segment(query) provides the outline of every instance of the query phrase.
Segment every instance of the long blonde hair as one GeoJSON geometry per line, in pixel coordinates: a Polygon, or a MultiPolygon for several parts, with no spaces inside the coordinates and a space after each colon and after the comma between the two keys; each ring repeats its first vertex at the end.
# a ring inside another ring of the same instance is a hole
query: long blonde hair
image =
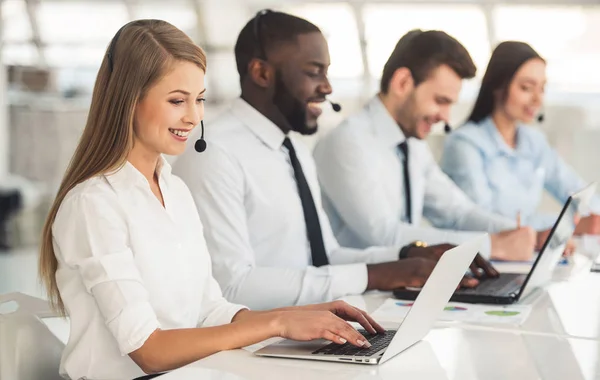
{"type": "Polygon", "coordinates": [[[77,147],[64,176],[55,199],[47,217],[42,233],[39,262],[39,275],[46,289],[51,306],[62,315],[67,314],[57,286],[56,275],[58,264],[53,245],[52,227],[62,202],[71,189],[80,183],[95,176],[118,169],[124,165],[133,146],[133,121],[136,106],[152,86],[169,71],[170,66],[176,61],[187,61],[195,64],[206,72],[206,57],[202,49],[180,30],[166,22],[158,20],[137,20],[125,25],[114,37],[101,64],[95,84],[86,125],[77,147]]]}

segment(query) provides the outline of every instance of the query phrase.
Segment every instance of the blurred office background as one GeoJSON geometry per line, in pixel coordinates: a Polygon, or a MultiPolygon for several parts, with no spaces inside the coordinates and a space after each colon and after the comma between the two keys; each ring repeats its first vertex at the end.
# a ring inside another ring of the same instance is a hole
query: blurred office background
{"type": "MultiPolygon", "coordinates": [[[[47,209],[84,126],[96,73],[111,38],[124,23],[137,18],[159,18],[170,22],[189,34],[208,54],[206,125],[210,135],[210,121],[240,92],[232,47],[241,28],[258,10],[267,7],[292,13],[312,21],[322,29],[329,42],[332,63],[329,72],[334,91],[331,98],[345,107],[339,115],[327,109],[322,118],[320,133],[305,140],[309,145],[375,94],[383,65],[398,39],[412,28],[444,30],[462,42],[470,52],[478,67],[478,77],[465,83],[459,104],[453,109],[452,124],[459,126],[470,110],[492,49],[500,41],[514,39],[528,42],[546,58],[548,80],[544,123],[537,126],[545,131],[552,146],[589,181],[600,177],[600,0],[445,0],[379,1],[357,0],[337,1],[209,0],[0,0],[0,190],[2,206],[10,210],[1,220],[3,250],[0,247],[0,293],[17,290],[39,294],[39,288],[34,287],[36,244],[47,209]]],[[[445,136],[440,125],[428,140],[438,158],[445,136]]],[[[555,208],[556,204],[546,198],[543,207],[555,208]]]]}

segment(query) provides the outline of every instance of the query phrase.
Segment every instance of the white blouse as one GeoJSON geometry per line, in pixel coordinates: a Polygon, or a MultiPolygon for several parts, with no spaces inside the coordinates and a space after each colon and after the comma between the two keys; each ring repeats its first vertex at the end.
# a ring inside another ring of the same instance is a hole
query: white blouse
{"type": "Polygon", "coordinates": [[[128,355],[142,346],[151,333],[157,329],[171,329],[213,326],[228,323],[243,306],[231,304],[223,298],[219,286],[212,276],[210,258],[203,235],[203,230],[192,196],[183,181],[172,174],[169,164],[162,158],[157,168],[165,207],[155,198],[145,177],[129,163],[114,173],[95,177],[80,184],[69,192],[60,206],[53,228],[54,250],[59,263],[56,275],[59,290],[70,318],[70,336],[61,361],[61,374],[72,379],[131,379],[144,374],[128,355]]]}

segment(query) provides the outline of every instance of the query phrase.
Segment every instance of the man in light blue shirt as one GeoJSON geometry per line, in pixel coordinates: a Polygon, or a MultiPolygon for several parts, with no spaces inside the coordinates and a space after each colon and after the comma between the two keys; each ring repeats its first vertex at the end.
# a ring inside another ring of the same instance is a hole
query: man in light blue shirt
{"type": "Polygon", "coordinates": [[[338,239],[342,244],[357,247],[373,245],[404,245],[420,239],[430,244],[447,243],[457,244],[472,237],[475,231],[492,232],[488,246],[482,253],[497,259],[512,260],[527,260],[533,253],[536,236],[531,228],[517,228],[516,220],[496,215],[479,208],[439,169],[425,140],[435,123],[448,120],[451,105],[457,100],[462,84],[462,79],[474,77],[476,69],[466,49],[457,41],[443,32],[414,30],[401,38],[385,66],[381,81],[381,91],[357,114],[348,119],[321,140],[315,150],[314,155],[324,197],[323,201],[338,239]],[[419,227],[423,216],[439,229],[419,227]]]}
{"type": "MultiPolygon", "coordinates": [[[[514,219],[519,214],[523,223],[537,229],[547,229],[552,227],[558,215],[538,212],[542,194],[545,189],[559,202],[565,203],[569,195],[584,188],[587,184],[566,164],[549,144],[541,131],[526,126],[534,121],[542,108],[546,78],[546,63],[532,47],[525,43],[516,41],[507,41],[501,43],[494,49],[476,102],[467,124],[453,132],[446,140],[441,165],[444,172],[476,203],[486,210],[514,219]]],[[[599,216],[592,215],[583,219],[578,226],[576,233],[600,233],[599,216]]],[[[600,200],[596,196],[591,203],[592,212],[600,214],[600,200]]]]}
{"type": "MultiPolygon", "coordinates": [[[[173,171],[185,181],[196,203],[208,249],[211,254],[213,273],[228,300],[236,300],[255,309],[309,304],[316,300],[332,300],[348,295],[360,294],[367,290],[389,290],[409,286],[422,286],[435,266],[435,247],[372,246],[362,250],[340,246],[335,238],[321,203],[320,189],[312,155],[293,132],[308,135],[317,132],[320,106],[332,91],[327,75],[330,60],[326,40],[318,28],[308,21],[285,13],[265,10],[248,22],[239,34],[235,51],[242,93],[221,116],[214,120],[207,136],[207,150],[199,154],[191,144],[174,164],[173,171]]],[[[465,278],[463,285],[476,286],[477,280],[465,278]]],[[[199,128],[190,139],[198,138],[201,132],[199,128]]]]}

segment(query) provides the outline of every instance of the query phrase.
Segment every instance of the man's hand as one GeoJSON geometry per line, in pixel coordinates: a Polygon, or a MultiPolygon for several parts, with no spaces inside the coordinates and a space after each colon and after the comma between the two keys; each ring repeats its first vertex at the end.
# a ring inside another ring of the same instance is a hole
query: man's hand
{"type": "Polygon", "coordinates": [[[533,256],[534,250],[536,243],[536,233],[531,227],[521,227],[514,230],[505,231],[491,235],[492,259],[511,261],[529,261],[533,256]]]}
{"type": "MultiPolygon", "coordinates": [[[[447,244],[441,244],[425,247],[412,247],[407,253],[407,257],[421,257],[436,261],[437,262],[445,252],[455,247],[455,245],[447,244]]],[[[484,274],[489,277],[497,277],[499,274],[489,261],[488,261],[479,254],[478,253],[470,266],[470,270],[476,278],[481,278],[484,274]]]]}
{"type": "Polygon", "coordinates": [[[542,249],[544,244],[548,238],[549,234],[550,236],[551,229],[546,229],[548,230],[539,231],[537,232],[536,237],[535,251],[538,252],[542,249]]]}
{"type": "Polygon", "coordinates": [[[591,235],[600,235],[600,215],[594,214],[589,215],[589,216],[582,218],[577,223],[576,219],[576,228],[574,234],[577,235],[582,235],[586,234],[591,235]]]}
{"type": "MultiPolygon", "coordinates": [[[[407,287],[422,287],[435,267],[436,261],[420,257],[411,257],[399,261],[367,265],[368,275],[368,281],[367,290],[390,290],[407,287]]],[[[461,282],[461,286],[466,287],[473,287],[477,286],[479,282],[475,279],[466,275],[461,282]]]]}
{"type": "MultiPolygon", "coordinates": [[[[551,231],[550,229],[546,230],[537,232],[537,235],[535,251],[540,252],[542,249],[551,231]]],[[[564,251],[563,256],[567,257],[571,256],[575,253],[576,247],[574,242],[571,238],[567,243],[564,251]]]]}

